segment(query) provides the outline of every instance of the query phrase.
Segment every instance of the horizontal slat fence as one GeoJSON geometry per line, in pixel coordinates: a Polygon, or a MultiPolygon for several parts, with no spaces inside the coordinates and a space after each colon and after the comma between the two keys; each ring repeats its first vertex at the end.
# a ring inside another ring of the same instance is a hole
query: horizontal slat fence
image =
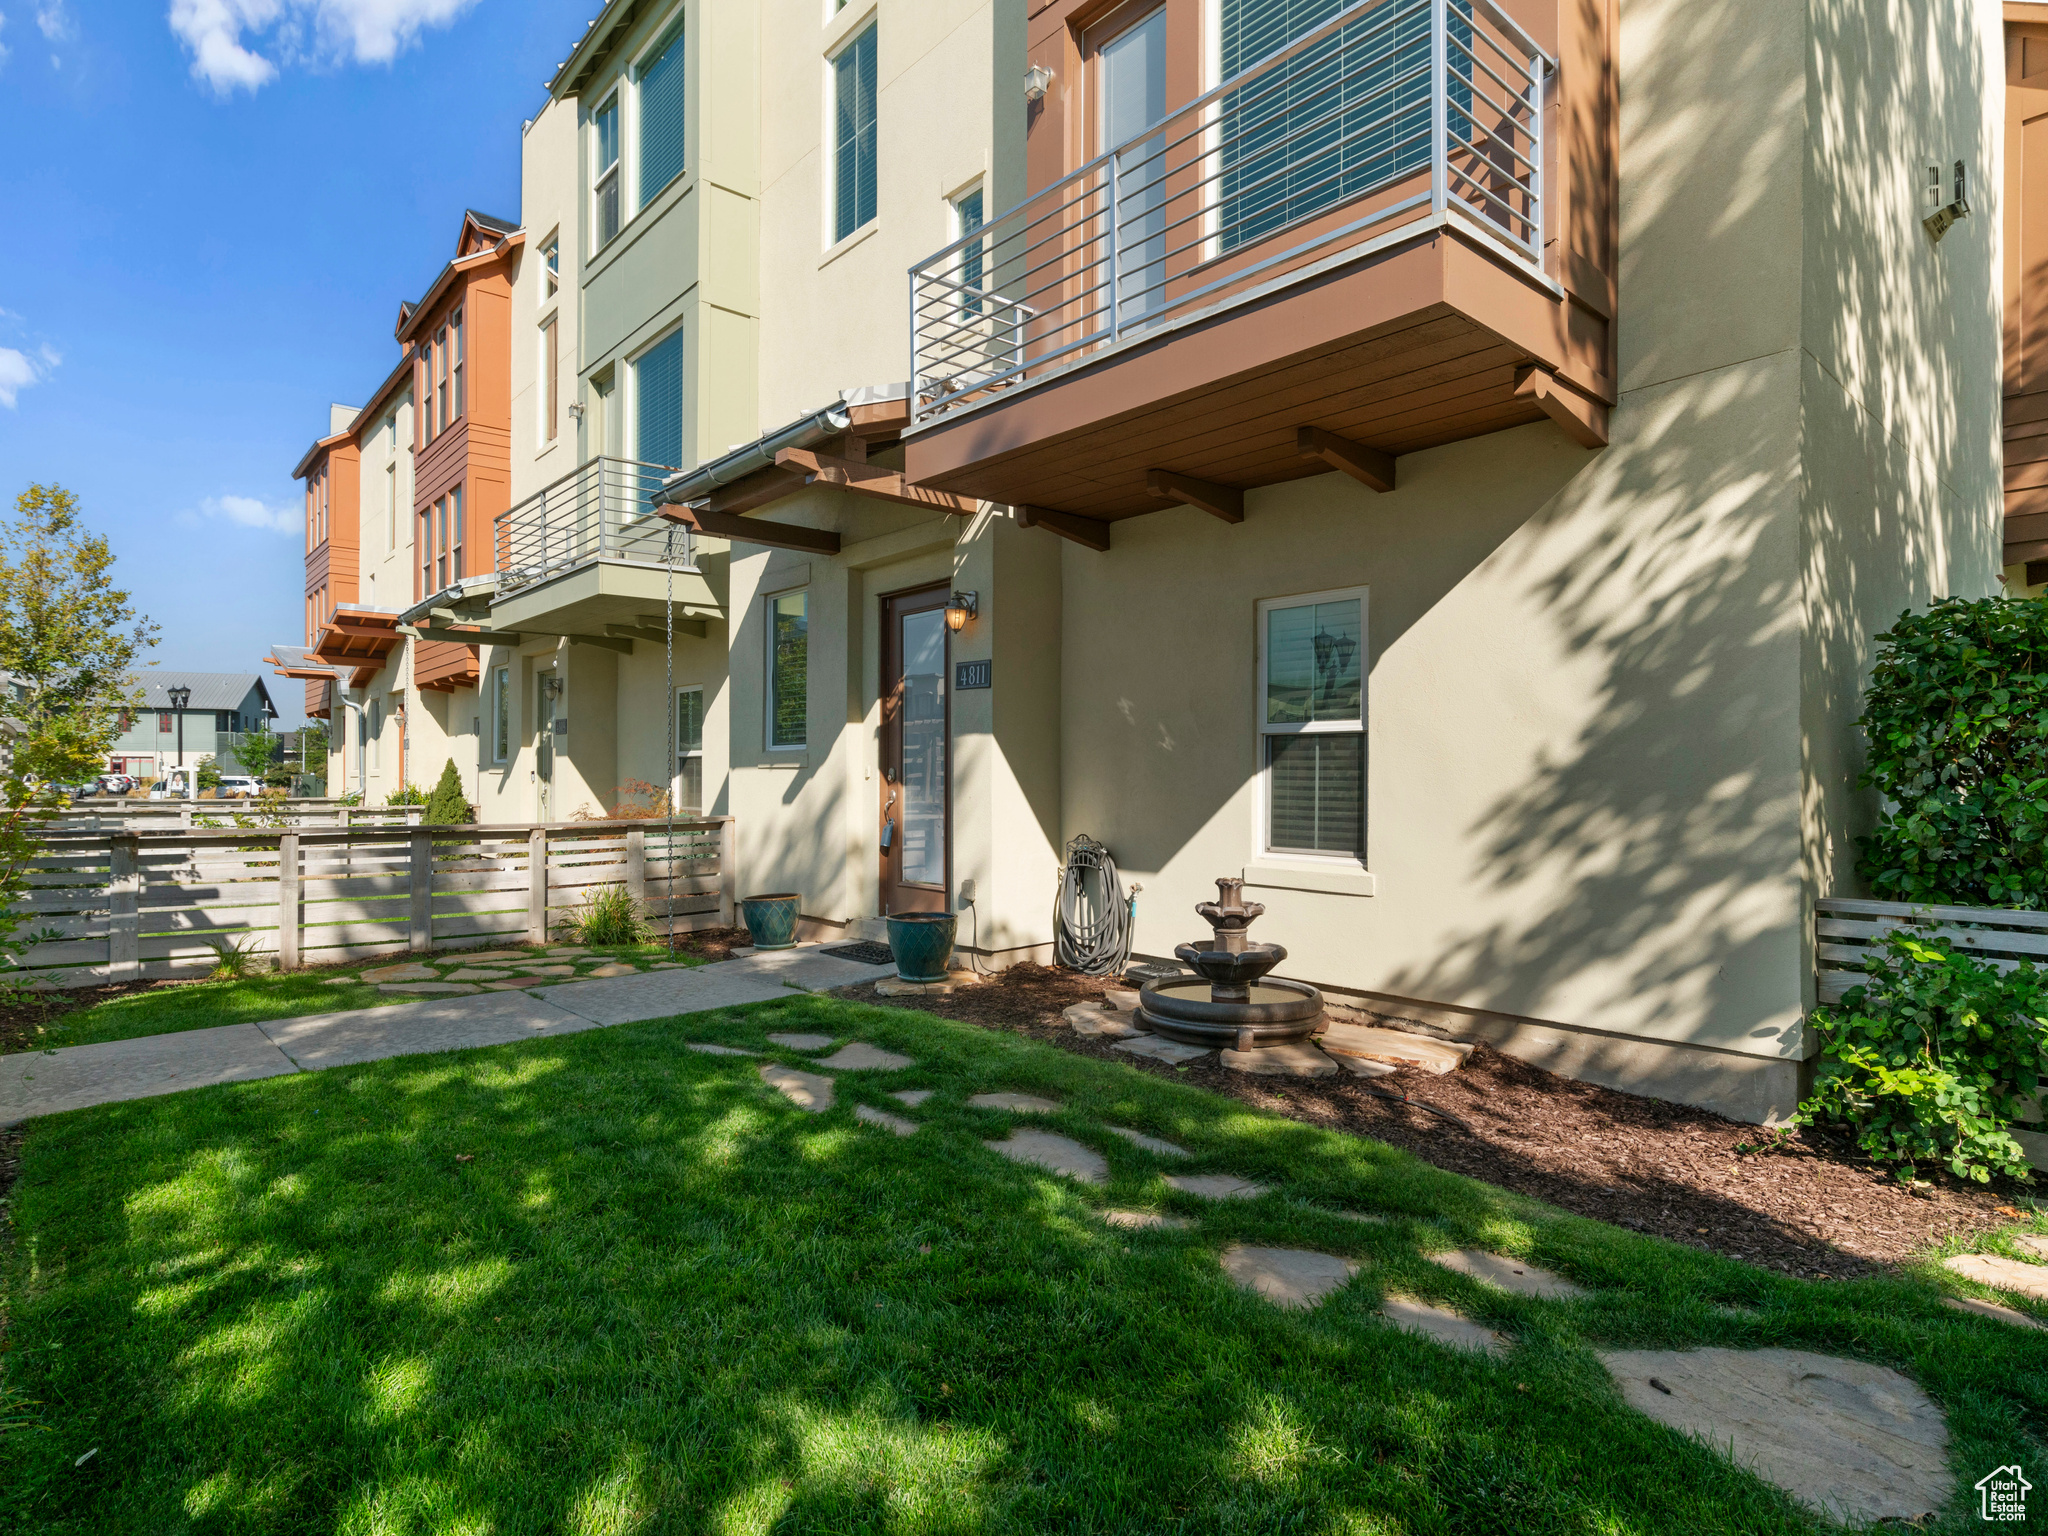
{"type": "Polygon", "coordinates": [[[1904,926],[1922,934],[1940,936],[1997,970],[2009,970],[2023,961],[2048,966],[2048,912],[1831,898],[1817,902],[1816,935],[1817,995],[1821,1003],[1836,1002],[1864,979],[1864,959],[1882,946],[1885,936],[1904,926]]]}
{"type": "Polygon", "coordinates": [[[248,798],[151,801],[109,796],[74,801],[47,824],[51,831],[90,832],[233,829],[278,824],[311,828],[392,827],[418,824],[423,818],[424,806],[359,807],[328,799],[257,800],[248,798]]]}
{"type": "Polygon", "coordinates": [[[686,928],[734,922],[737,887],[735,826],[731,818],[700,818],[674,823],[639,821],[435,828],[416,826],[103,833],[52,830],[28,870],[29,893],[17,904],[37,942],[27,950],[18,978],[35,987],[77,987],[130,979],[184,976],[211,970],[227,947],[272,960],[281,968],[509,942],[545,943],[599,890],[623,885],[655,923],[686,928]]]}

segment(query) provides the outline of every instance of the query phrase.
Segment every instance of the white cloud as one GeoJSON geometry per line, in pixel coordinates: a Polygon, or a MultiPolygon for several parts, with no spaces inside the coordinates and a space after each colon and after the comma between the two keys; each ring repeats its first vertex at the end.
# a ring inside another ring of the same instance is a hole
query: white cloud
{"type": "Polygon", "coordinates": [[[36,358],[13,348],[0,347],[0,407],[15,409],[19,392],[41,381],[62,361],[60,355],[47,345],[43,345],[36,358]]]}
{"type": "MultiPolygon", "coordinates": [[[[4,67],[6,61],[9,55],[9,51],[4,42],[0,42],[0,67],[4,67]]],[[[0,13],[0,32],[4,32],[6,18],[4,13],[0,13]]]]}
{"type": "Polygon", "coordinates": [[[302,522],[299,509],[290,506],[272,507],[256,498],[234,495],[205,498],[201,504],[201,510],[206,517],[226,521],[239,526],[286,533],[298,531],[302,522]]]}
{"type": "Polygon", "coordinates": [[[280,63],[351,61],[359,63],[388,63],[415,41],[422,29],[449,25],[477,0],[172,0],[168,23],[193,55],[192,74],[224,96],[239,88],[253,91],[275,78],[280,63]]]}
{"type": "Polygon", "coordinates": [[[64,0],[44,0],[35,13],[38,27],[47,41],[54,42],[67,41],[74,33],[73,21],[65,11],[64,0]]]}

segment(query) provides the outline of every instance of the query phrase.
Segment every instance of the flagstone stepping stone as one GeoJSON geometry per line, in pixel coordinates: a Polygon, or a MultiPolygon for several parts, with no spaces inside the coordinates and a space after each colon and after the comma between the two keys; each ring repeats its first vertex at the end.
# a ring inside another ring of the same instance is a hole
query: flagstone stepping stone
{"type": "Polygon", "coordinates": [[[507,961],[525,958],[525,951],[507,950],[491,950],[474,952],[462,951],[459,958],[463,963],[477,963],[493,961],[507,961]]]}
{"type": "Polygon", "coordinates": [[[446,973],[444,979],[452,981],[498,981],[506,979],[510,975],[509,971],[484,967],[470,967],[446,973]]]}
{"type": "Polygon", "coordinates": [[[754,1051],[708,1042],[685,1042],[685,1049],[699,1053],[711,1055],[743,1057],[752,1057],[760,1054],[754,1051]]]}
{"type": "Polygon", "coordinates": [[[649,969],[686,969],[691,967],[683,963],[670,961],[652,962],[649,969]]]}
{"type": "Polygon", "coordinates": [[[1012,1161],[1035,1166],[1093,1185],[1106,1184],[1108,1176],[1107,1164],[1100,1154],[1072,1139],[1052,1133],[1033,1130],[1016,1130],[1004,1141],[985,1141],[984,1146],[1012,1161]]]}
{"type": "Polygon", "coordinates": [[[2012,1239],[2017,1246],[2035,1255],[2044,1262],[2048,1262],[2048,1236],[2033,1234],[2014,1234],[2012,1239]]]}
{"type": "Polygon", "coordinates": [[[1104,1001],[1107,1006],[1119,1012],[1134,1012],[1139,1008],[1141,1000],[1139,991],[1135,989],[1113,987],[1105,990],[1104,1001]]]}
{"type": "Polygon", "coordinates": [[[527,977],[493,981],[487,981],[481,984],[485,990],[499,991],[524,989],[551,984],[551,979],[544,977],[527,977]]]}
{"type": "Polygon", "coordinates": [[[771,1043],[798,1051],[816,1051],[832,1044],[835,1037],[809,1033],[785,1033],[773,1033],[766,1037],[771,1043]]]}
{"type": "Polygon", "coordinates": [[[1255,1198],[1268,1192],[1266,1186],[1223,1173],[1165,1176],[1165,1182],[1176,1190],[1208,1199],[1244,1199],[1255,1198]]]}
{"type": "Polygon", "coordinates": [[[1114,1126],[1105,1126],[1106,1130],[1142,1149],[1162,1156],[1185,1157],[1190,1155],[1187,1150],[1175,1144],[1132,1129],[1114,1126]]]}
{"type": "Polygon", "coordinates": [[[1279,1307],[1304,1310],[1314,1308],[1325,1297],[1348,1282],[1362,1266],[1356,1261],[1311,1250],[1263,1247],[1234,1244],[1221,1254],[1220,1264],[1233,1281],[1279,1307]]]}
{"type": "Polygon", "coordinates": [[[914,1059],[862,1042],[851,1042],[830,1057],[821,1059],[817,1065],[830,1070],[896,1070],[915,1065],[914,1059]]]}
{"type": "Polygon", "coordinates": [[[387,993],[428,994],[471,994],[481,991],[480,987],[474,984],[436,981],[414,981],[379,984],[379,990],[387,993]]]}
{"type": "Polygon", "coordinates": [[[439,972],[432,967],[416,962],[407,962],[368,970],[362,973],[362,981],[369,983],[379,983],[405,981],[433,981],[439,979],[439,972]]]}
{"type": "Polygon", "coordinates": [[[917,1107],[935,1095],[938,1090],[924,1089],[913,1089],[894,1092],[889,1096],[909,1107],[917,1107]]]}
{"type": "Polygon", "coordinates": [[[1338,1070],[1336,1062],[1311,1045],[1292,1042],[1248,1051],[1224,1049],[1219,1052],[1219,1059],[1226,1068],[1253,1074],[1316,1078],[1335,1075],[1338,1070]]]}
{"type": "Polygon", "coordinates": [[[324,984],[332,986],[351,985],[358,984],[358,978],[354,976],[339,976],[327,980],[324,984]]]}
{"type": "Polygon", "coordinates": [[[767,1064],[758,1069],[763,1081],[799,1107],[811,1113],[821,1113],[833,1107],[834,1085],[830,1078],[774,1064],[767,1064]]]}
{"type": "Polygon", "coordinates": [[[1500,1334],[1458,1313],[1407,1297],[1389,1295],[1380,1308],[1381,1316],[1400,1329],[1429,1338],[1451,1347],[1497,1354],[1505,1352],[1508,1343],[1500,1334]]]}
{"type": "Polygon", "coordinates": [[[1944,1261],[1945,1267],[1967,1279],[2041,1300],[2048,1300],[2048,1266],[2036,1265],[1994,1255],[1969,1254],[1950,1257],[1944,1261]]]}
{"type": "Polygon", "coordinates": [[[1819,1512],[1858,1523],[1889,1519],[1913,1522],[1943,1507],[1952,1485],[1946,1462],[1947,1431],[1942,1412],[1910,1378],[1886,1367],[1799,1350],[1706,1348],[1688,1351],[1617,1351],[1599,1355],[1630,1406],[1659,1422],[1691,1434],[1819,1512]]]}
{"type": "Polygon", "coordinates": [[[638,974],[638,968],[630,964],[614,962],[598,966],[582,974],[595,979],[607,979],[638,974]]]}
{"type": "Polygon", "coordinates": [[[1396,1074],[1401,1068],[1391,1063],[1365,1057],[1337,1054],[1329,1058],[1350,1074],[1367,1078],[1375,1078],[1396,1074]]]}
{"type": "Polygon", "coordinates": [[[1064,1010],[1063,1019],[1078,1035],[1090,1037],[1126,1038],[1143,1032],[1133,1015],[1119,1013],[1096,1004],[1083,1003],[1073,1005],[1064,1010]]]}
{"type": "Polygon", "coordinates": [[[1943,1305],[1955,1311],[1982,1316],[2023,1328],[2048,1331],[2048,1325],[2016,1309],[1983,1299],[1966,1297],[1943,1297],[1943,1305]]]}
{"type": "Polygon", "coordinates": [[[1467,1249],[1426,1255],[1433,1262],[1481,1282],[1512,1293],[1556,1300],[1579,1298],[1590,1294],[1586,1289],[1542,1268],[1479,1249],[1467,1249]]]}
{"type": "Polygon", "coordinates": [[[1371,1058],[1440,1075],[1459,1068],[1474,1049],[1473,1045],[1444,1041],[1403,1031],[1372,1026],[1333,1022],[1317,1042],[1327,1054],[1371,1058]]]}
{"type": "Polygon", "coordinates": [[[522,965],[516,968],[533,976],[575,976],[575,969],[573,965],[565,964],[522,965]]]}
{"type": "Polygon", "coordinates": [[[544,952],[547,957],[552,958],[566,956],[580,956],[589,954],[587,947],[573,946],[556,946],[547,948],[544,952]]]}
{"type": "Polygon", "coordinates": [[[884,1128],[901,1137],[906,1137],[915,1133],[919,1128],[917,1123],[864,1104],[855,1106],[854,1115],[857,1120],[884,1128]]]}
{"type": "Polygon", "coordinates": [[[967,1101],[971,1107],[1006,1111],[1016,1113],[1056,1113],[1063,1107],[1056,1101],[1033,1095],[1010,1092],[995,1092],[974,1095],[967,1101]]]}
{"type": "Polygon", "coordinates": [[[1128,1230],[1187,1229],[1194,1224],[1189,1218],[1148,1211],[1120,1209],[1102,1211],[1103,1220],[1112,1227],[1128,1230]]]}
{"type": "Polygon", "coordinates": [[[1211,1048],[1187,1044],[1148,1034],[1117,1042],[1114,1049],[1173,1064],[1180,1064],[1211,1053],[1211,1048]]]}

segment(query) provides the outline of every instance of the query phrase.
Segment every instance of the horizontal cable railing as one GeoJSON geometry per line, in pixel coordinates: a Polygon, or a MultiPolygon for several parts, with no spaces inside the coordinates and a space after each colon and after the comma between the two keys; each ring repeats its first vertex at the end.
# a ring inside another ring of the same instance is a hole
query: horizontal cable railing
{"type": "Polygon", "coordinates": [[[674,468],[600,455],[496,517],[494,561],[501,592],[546,579],[597,560],[694,569],[694,532],[686,526],[655,515],[652,500],[674,468]]]}
{"type": "Polygon", "coordinates": [[[1131,337],[1159,333],[1209,307],[1281,282],[1342,251],[1456,219],[1540,274],[1543,248],[1542,105],[1553,62],[1493,0],[1360,0],[1313,30],[910,269],[914,412],[924,422],[1039,380],[1131,337]]]}

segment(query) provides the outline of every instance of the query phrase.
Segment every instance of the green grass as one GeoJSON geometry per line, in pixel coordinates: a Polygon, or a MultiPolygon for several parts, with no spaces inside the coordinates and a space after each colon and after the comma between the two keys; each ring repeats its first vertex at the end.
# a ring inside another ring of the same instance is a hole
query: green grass
{"type": "MultiPolygon", "coordinates": [[[[236,1024],[419,1001],[419,996],[384,992],[371,983],[333,984],[333,979],[408,960],[401,954],[366,960],[355,964],[289,972],[258,971],[236,981],[202,981],[164,986],[111,999],[50,1018],[32,1049],[50,1049],[236,1024]]],[[[641,965],[671,959],[686,966],[704,963],[697,957],[680,953],[672,957],[660,943],[589,948],[588,961],[625,960],[641,965]]],[[[428,957],[438,967],[459,967],[467,963],[460,951],[447,951],[428,957]]],[[[537,949],[530,958],[542,959],[537,949]]]]}
{"type": "Polygon", "coordinates": [[[197,1091],[33,1121],[26,1139],[4,1277],[13,1330],[0,1384],[36,1425],[0,1436],[0,1528],[40,1532],[1085,1532],[1578,1533],[1817,1531],[1830,1528],[1776,1490],[1624,1407],[1592,1353],[1602,1346],[1786,1345],[1873,1360],[1909,1372],[1947,1408],[1957,1489],[1945,1526],[1977,1528],[1968,1485],[2002,1462],[2041,1462],[2048,1338],[1944,1311],[1929,1277],[1808,1284],[1557,1212],[1364,1141],[1267,1115],[1169,1080],[923,1015],[798,995],[756,1008],[197,1091]],[[860,1037],[914,1056],[912,1070],[840,1076],[837,1108],[806,1116],[761,1086],[753,1060],[683,1051],[692,1038],[759,1048],[779,1028],[860,1037]],[[1216,1256],[1231,1241],[1321,1248],[1365,1261],[1358,1278],[1313,1313],[1283,1313],[1227,1283],[1216,1256]],[[981,1145],[1027,1119],[968,1108],[967,1095],[996,1088],[1041,1093],[1067,1106],[1047,1124],[1102,1151],[1113,1182],[1100,1192],[1000,1160],[981,1145]],[[1389,1289],[1456,1306],[1519,1340],[1503,1360],[1464,1355],[1387,1328],[1374,1310],[1389,1289]],[[1598,1291],[1553,1304],[1490,1292],[1422,1256],[1465,1244],[1526,1256],[1598,1291]],[[1207,1204],[1167,1189],[1161,1172],[1229,1171],[1276,1186],[1259,1200],[1207,1204]],[[903,1087],[935,1087],[911,1139],[856,1123],[850,1109],[903,1087]],[[1104,1205],[1149,1205],[1198,1218],[1188,1231],[1117,1232],[1094,1215],[1104,1205]],[[1141,1128],[1196,1153],[1170,1165],[1106,1133],[1105,1123],[1141,1128]],[[1338,1208],[1392,1214],[1383,1227],[1340,1220],[1338,1208]]]}

